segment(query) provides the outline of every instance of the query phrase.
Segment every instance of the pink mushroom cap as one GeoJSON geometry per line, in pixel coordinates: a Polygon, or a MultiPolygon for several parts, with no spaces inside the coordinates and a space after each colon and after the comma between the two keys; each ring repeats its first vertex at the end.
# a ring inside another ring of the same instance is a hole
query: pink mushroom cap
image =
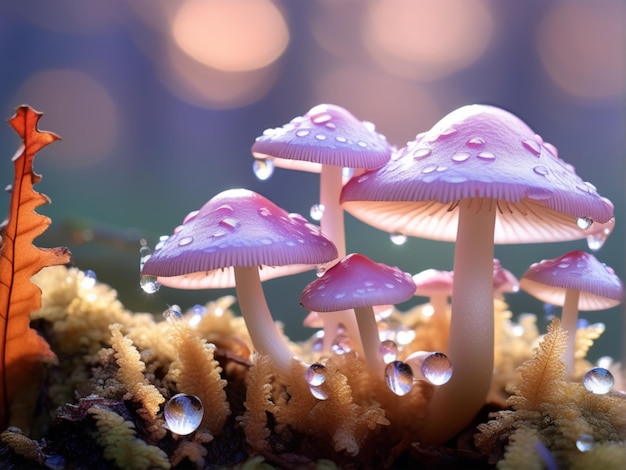
{"type": "Polygon", "coordinates": [[[317,226],[308,222],[305,218],[298,214],[289,213],[257,193],[244,189],[231,189],[218,194],[210,200],[199,210],[188,215],[181,226],[177,227],[172,235],[159,246],[145,263],[141,274],[157,276],[160,284],[171,287],[185,289],[222,288],[235,286],[233,271],[229,267],[259,266],[261,280],[302,272],[333,259],[338,255],[334,244],[322,234],[317,226]]]}
{"type": "Polygon", "coordinates": [[[425,296],[429,297],[439,295],[448,296],[452,296],[453,277],[453,273],[449,271],[444,271],[432,269],[428,269],[416,274],[412,277],[416,285],[414,295],[419,296],[425,296]]]}
{"type": "Polygon", "coordinates": [[[514,115],[500,108],[484,105],[468,105],[448,114],[429,131],[419,135],[396,153],[385,166],[352,178],[343,188],[341,199],[345,210],[368,224],[388,232],[447,241],[456,240],[459,201],[477,198],[497,201],[494,241],[498,244],[558,241],[586,238],[591,232],[593,222],[605,224],[613,217],[613,204],[598,194],[594,186],[576,175],[573,168],[555,155],[553,146],[549,146],[522,121],[514,115]]]}
{"type": "Polygon", "coordinates": [[[540,300],[547,303],[560,306],[564,305],[567,289],[573,289],[579,291],[578,310],[585,311],[604,310],[618,305],[623,301],[624,293],[623,283],[615,274],[613,270],[599,261],[592,255],[582,251],[576,250],[567,253],[555,259],[545,260],[533,264],[521,278],[520,287],[540,300]]]}
{"type": "Polygon", "coordinates": [[[301,303],[305,308],[321,312],[330,312],[377,305],[396,304],[407,300],[412,297],[415,290],[415,285],[410,275],[401,271],[397,268],[378,263],[361,254],[350,254],[324,273],[324,275],[307,285],[303,291],[301,298],[301,303]]]}
{"type": "Polygon", "coordinates": [[[282,127],[265,130],[263,135],[257,138],[251,149],[255,158],[262,159],[271,158],[276,166],[286,168],[320,173],[322,164],[353,168],[377,168],[385,164],[390,158],[392,150],[385,137],[376,131],[372,123],[360,121],[344,108],[330,104],[321,104],[314,107],[303,116],[294,118],[282,127]]]}
{"type": "Polygon", "coordinates": [[[502,267],[501,262],[497,259],[492,260],[494,264],[493,271],[494,291],[502,293],[510,293],[519,291],[519,279],[509,271],[502,267]]]}

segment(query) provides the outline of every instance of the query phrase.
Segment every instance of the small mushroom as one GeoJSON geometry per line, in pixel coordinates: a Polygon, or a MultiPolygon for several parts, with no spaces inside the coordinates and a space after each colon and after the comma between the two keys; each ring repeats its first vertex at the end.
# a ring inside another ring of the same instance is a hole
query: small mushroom
{"type": "Polygon", "coordinates": [[[503,293],[514,293],[519,291],[519,280],[510,271],[503,268],[499,259],[494,258],[493,263],[493,279],[494,297],[503,298],[503,293]]]}
{"type": "Polygon", "coordinates": [[[350,254],[338,262],[323,275],[306,286],[301,297],[302,307],[320,312],[330,312],[354,309],[356,316],[359,334],[365,360],[372,371],[382,375],[385,365],[380,355],[380,339],[373,306],[378,305],[395,304],[411,298],[415,290],[415,285],[410,275],[396,268],[375,262],[362,254],[350,254]]]}
{"type": "MultiPolygon", "coordinates": [[[[429,302],[432,308],[432,314],[430,320],[433,326],[444,334],[446,334],[449,328],[449,307],[448,298],[452,295],[453,279],[453,273],[449,271],[445,271],[432,269],[428,269],[418,273],[413,276],[413,280],[417,286],[414,295],[419,296],[425,296],[429,298],[429,302]]],[[[447,348],[447,337],[441,345],[441,350],[445,351],[447,348]]]]}
{"type": "Polygon", "coordinates": [[[372,169],[381,167],[389,160],[392,151],[384,136],[376,132],[373,124],[360,121],[344,108],[330,104],[321,104],[314,107],[301,117],[296,117],[287,124],[279,128],[266,130],[263,135],[257,138],[251,149],[255,159],[264,161],[271,160],[275,166],[286,168],[320,173],[320,204],[322,211],[320,222],[322,232],[334,242],[338,250],[338,258],[342,258],[346,255],[343,213],[339,200],[342,184],[342,168],[372,169]]]}
{"type": "Polygon", "coordinates": [[[524,274],[520,282],[521,288],[543,302],[562,307],[561,326],[569,334],[564,358],[566,365],[566,370],[569,377],[574,377],[574,362],[576,334],[579,310],[586,311],[594,311],[607,309],[618,305],[623,301],[624,293],[623,285],[612,269],[600,262],[592,255],[582,251],[576,250],[567,253],[555,259],[545,260],[533,264],[524,274]]]}
{"type": "Polygon", "coordinates": [[[155,276],[161,285],[183,289],[223,288],[235,286],[241,312],[255,348],[261,353],[270,356],[276,369],[283,374],[288,372],[293,355],[276,329],[261,286],[261,280],[305,271],[335,258],[336,250],[332,242],[322,235],[318,227],[310,223],[299,214],[290,214],[259,194],[245,189],[232,189],[216,195],[199,210],[188,215],[181,226],[177,227],[172,235],[164,241],[144,263],[141,274],[155,276]]]}
{"type": "Polygon", "coordinates": [[[494,243],[518,243],[560,241],[585,238],[596,223],[605,224],[613,217],[613,205],[597,193],[595,187],[577,176],[572,167],[557,157],[553,147],[545,145],[542,139],[521,120],[505,110],[485,105],[470,105],[457,109],[442,119],[429,131],[419,135],[382,167],[352,178],[343,188],[341,199],[345,210],[368,224],[388,232],[447,241],[456,241],[453,270],[454,274],[448,354],[455,365],[455,373],[451,380],[434,393],[421,442],[444,442],[467,425],[483,405],[492,378],[494,333],[493,271],[494,243]]]}

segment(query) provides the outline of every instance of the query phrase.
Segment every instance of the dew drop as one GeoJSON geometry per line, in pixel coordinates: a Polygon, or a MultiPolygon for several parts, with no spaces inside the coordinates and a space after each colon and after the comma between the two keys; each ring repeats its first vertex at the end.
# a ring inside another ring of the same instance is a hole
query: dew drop
{"type": "Polygon", "coordinates": [[[323,124],[331,120],[332,119],[332,115],[324,112],[324,113],[315,114],[311,116],[311,121],[316,124],[323,124]]]}
{"type": "Polygon", "coordinates": [[[452,376],[453,369],[452,368],[452,364],[449,358],[444,354],[436,351],[425,358],[421,366],[421,370],[422,374],[427,381],[434,385],[442,385],[448,382],[452,376]]]}
{"type": "Polygon", "coordinates": [[[5,186],[5,192],[10,193],[12,193],[13,189],[13,185],[11,184],[7,184],[9,185],[5,186]]]}
{"type": "Polygon", "coordinates": [[[484,160],[493,160],[495,159],[495,155],[493,153],[484,151],[486,152],[482,152],[478,153],[477,157],[484,160]]]}
{"type": "Polygon", "coordinates": [[[189,322],[190,326],[195,327],[198,325],[206,313],[206,308],[199,304],[197,304],[192,307],[192,315],[189,320],[189,322]]]}
{"type": "Polygon", "coordinates": [[[587,390],[595,394],[605,394],[612,390],[615,383],[614,377],[609,370],[599,367],[594,367],[585,373],[583,380],[584,385],[587,390]]]}
{"type": "Polygon", "coordinates": [[[354,168],[353,168],[346,167],[342,168],[342,178],[346,180],[347,180],[353,177],[355,172],[354,168]]]}
{"type": "Polygon", "coordinates": [[[328,394],[319,386],[310,386],[309,388],[312,395],[317,399],[322,401],[328,399],[328,394]]]}
{"type": "Polygon", "coordinates": [[[263,217],[268,217],[272,215],[272,213],[269,208],[265,207],[262,207],[258,209],[258,214],[263,217]]]}
{"type": "Polygon", "coordinates": [[[325,382],[326,378],[326,367],[319,363],[314,363],[309,366],[306,371],[305,375],[305,379],[307,383],[311,386],[317,387],[321,385],[325,382]]]}
{"type": "Polygon", "coordinates": [[[533,168],[533,171],[537,174],[543,176],[545,176],[549,174],[549,170],[546,167],[542,166],[537,166],[533,168]]]}
{"type": "Polygon", "coordinates": [[[324,210],[324,206],[321,204],[314,204],[310,209],[310,217],[314,220],[319,222],[322,218],[324,210]]]}
{"type": "Polygon", "coordinates": [[[541,153],[541,148],[538,142],[533,140],[528,140],[526,139],[522,141],[522,145],[530,152],[535,156],[539,156],[541,153]]]}
{"type": "Polygon", "coordinates": [[[349,336],[344,333],[340,333],[340,334],[336,336],[331,345],[331,350],[334,354],[338,355],[342,355],[351,352],[353,348],[352,342],[349,336]]]}
{"type": "Polygon", "coordinates": [[[188,236],[180,239],[178,243],[179,246],[185,246],[190,244],[193,240],[193,238],[189,236],[188,236]]]}
{"type": "Polygon", "coordinates": [[[367,142],[362,141],[358,141],[357,144],[359,146],[363,148],[367,148],[368,146],[367,142]]]}
{"type": "Polygon", "coordinates": [[[149,275],[142,275],[140,279],[140,286],[145,293],[152,294],[158,291],[161,285],[157,281],[157,277],[149,275]]]}
{"type": "Polygon", "coordinates": [[[479,137],[475,137],[467,141],[467,145],[470,147],[475,148],[480,148],[484,146],[486,142],[483,138],[479,137]]]}
{"type": "Polygon", "coordinates": [[[257,179],[264,181],[268,179],[272,176],[274,169],[274,162],[270,159],[255,159],[253,163],[253,172],[257,179]]]}
{"type": "Polygon", "coordinates": [[[341,136],[336,136],[335,139],[338,142],[343,143],[347,143],[348,141],[349,140],[345,137],[341,136]]]}
{"type": "Polygon", "coordinates": [[[162,314],[164,318],[168,323],[172,324],[182,319],[182,313],[178,305],[174,305],[167,308],[162,314]]]}
{"type": "Polygon", "coordinates": [[[590,228],[593,222],[592,218],[586,217],[578,217],[576,221],[576,225],[582,230],[586,230],[590,228]]]}
{"type": "Polygon", "coordinates": [[[458,162],[463,162],[469,159],[470,158],[470,154],[466,152],[461,152],[454,154],[451,158],[453,161],[458,162]]]}
{"type": "Polygon", "coordinates": [[[415,150],[413,153],[413,158],[416,159],[421,159],[427,157],[432,154],[432,150],[429,148],[422,148],[415,150]]]}
{"type": "Polygon", "coordinates": [[[322,141],[326,140],[326,135],[322,134],[316,134],[315,137],[317,140],[322,141]]]}
{"type": "MultiPolygon", "coordinates": [[[[608,232],[607,234],[605,230],[600,232],[593,235],[590,235],[586,237],[588,247],[591,251],[596,252],[601,249],[608,237],[608,232]]],[[[611,232],[607,230],[609,233],[611,232]]]]}
{"type": "Polygon", "coordinates": [[[86,270],[84,273],[83,279],[81,281],[81,286],[86,289],[89,289],[95,286],[97,279],[96,273],[94,271],[90,270],[86,270]]]}
{"type": "Polygon", "coordinates": [[[400,246],[407,242],[407,236],[403,234],[399,233],[394,233],[390,235],[390,239],[393,244],[400,246]]]}
{"type": "Polygon", "coordinates": [[[380,343],[379,350],[380,355],[383,360],[384,364],[389,364],[397,359],[398,348],[395,342],[391,340],[385,340],[380,343]]]}
{"type": "Polygon", "coordinates": [[[186,435],[195,431],[199,426],[202,420],[204,411],[202,402],[197,396],[181,393],[179,393],[170,398],[166,403],[164,409],[164,415],[168,428],[174,433],[181,435],[186,435]]]}
{"type": "Polygon", "coordinates": [[[310,131],[305,129],[300,129],[295,132],[295,135],[299,137],[304,137],[310,134],[310,131]]]}
{"type": "Polygon", "coordinates": [[[413,374],[409,365],[400,361],[395,361],[388,363],[385,369],[385,380],[387,385],[392,392],[399,396],[403,396],[410,392],[413,386],[413,374]]]}
{"type": "Polygon", "coordinates": [[[578,450],[582,452],[586,452],[592,449],[594,445],[595,441],[592,435],[588,434],[581,434],[576,441],[576,446],[578,450]]]}
{"type": "Polygon", "coordinates": [[[316,276],[319,278],[323,276],[327,270],[327,266],[325,265],[317,265],[316,268],[316,276]]]}
{"type": "Polygon", "coordinates": [[[222,227],[230,229],[234,229],[238,227],[239,225],[239,221],[233,218],[224,218],[217,223],[222,227]]]}

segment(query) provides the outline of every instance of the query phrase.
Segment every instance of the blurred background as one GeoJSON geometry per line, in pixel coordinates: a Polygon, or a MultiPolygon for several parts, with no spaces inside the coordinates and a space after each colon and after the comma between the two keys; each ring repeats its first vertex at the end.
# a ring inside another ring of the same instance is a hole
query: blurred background
{"type": "MultiPolygon", "coordinates": [[[[69,245],[78,268],[94,270],[100,280],[116,288],[123,303],[132,310],[159,313],[173,303],[185,309],[234,290],[185,292],[164,288],[149,297],[138,287],[139,240],[145,238],[150,246],[216,193],[232,187],[245,187],[261,193],[290,212],[308,214],[318,195],[318,175],[277,169],[271,179],[259,182],[252,172],[251,143],[266,128],[279,126],[321,102],[341,104],[361,119],[371,121],[394,144],[401,146],[457,107],[472,103],[494,104],[516,113],[547,141],[556,145],[562,158],[576,167],[577,173],[615,203],[617,227],[597,257],[624,278],[625,54],[625,2],[621,0],[528,0],[520,3],[491,0],[307,0],[113,0],[94,2],[20,0],[0,3],[0,116],[8,119],[23,102],[44,113],[39,127],[60,134],[63,139],[40,152],[34,167],[44,178],[36,188],[54,201],[38,211],[53,218],[52,228],[37,241],[39,246],[69,245]]],[[[346,215],[348,249],[414,273],[429,268],[452,269],[453,244],[411,238],[401,247],[390,242],[389,236],[346,215]]],[[[270,307],[292,337],[300,340],[313,333],[300,325],[307,312],[298,305],[301,289],[315,277],[311,272],[290,278],[269,281],[264,285],[270,307]]],[[[531,263],[586,247],[585,240],[563,244],[495,247],[504,267],[520,277],[531,263]]],[[[619,356],[624,339],[622,307],[600,312],[581,312],[590,323],[604,322],[609,328],[590,354],[619,356]]],[[[11,157],[20,143],[16,134],[6,125],[0,127],[0,175],[5,185],[12,181],[11,157]]],[[[535,312],[545,324],[544,305],[523,292],[507,297],[515,313],[535,312]]],[[[9,194],[1,194],[0,204],[8,209],[9,194]]]]}

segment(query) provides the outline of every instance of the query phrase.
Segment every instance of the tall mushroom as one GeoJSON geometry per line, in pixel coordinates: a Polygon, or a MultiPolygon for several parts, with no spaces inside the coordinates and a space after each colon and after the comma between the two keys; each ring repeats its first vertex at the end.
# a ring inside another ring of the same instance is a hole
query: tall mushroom
{"type": "Polygon", "coordinates": [[[487,105],[470,105],[455,110],[402,149],[383,167],[354,177],[343,187],[342,200],[345,209],[358,218],[373,226],[389,232],[448,241],[456,241],[454,260],[454,284],[451,305],[452,312],[448,351],[455,368],[453,379],[434,393],[425,423],[423,442],[443,442],[466,426],[483,405],[492,376],[494,324],[493,311],[493,271],[494,243],[520,243],[558,241],[584,238],[595,223],[607,223],[613,215],[613,205],[597,193],[594,186],[581,180],[571,167],[556,156],[552,146],[548,146],[521,120],[507,111],[487,105]]]}
{"type": "Polygon", "coordinates": [[[164,241],[144,263],[141,274],[155,276],[160,284],[171,287],[185,289],[221,288],[235,286],[240,309],[255,348],[261,353],[270,356],[276,369],[283,374],[288,372],[293,355],[277,331],[263,293],[260,280],[301,272],[336,258],[336,249],[332,242],[322,235],[317,227],[298,214],[290,214],[259,194],[245,189],[233,189],[217,194],[198,211],[188,215],[181,226],[177,227],[172,235],[164,241]]]}
{"type": "Polygon", "coordinates": [[[520,287],[543,302],[563,307],[561,318],[561,326],[567,332],[568,338],[564,358],[567,374],[570,378],[574,376],[575,343],[579,310],[588,311],[604,310],[620,304],[624,296],[624,290],[622,282],[615,274],[613,270],[599,261],[592,255],[579,250],[574,250],[554,259],[541,261],[530,266],[523,276],[520,282],[520,287]]]}
{"type": "Polygon", "coordinates": [[[320,173],[320,204],[322,211],[320,222],[322,232],[331,239],[338,249],[338,258],[342,258],[346,255],[343,212],[339,201],[342,184],[342,168],[363,169],[373,169],[381,167],[389,160],[392,151],[384,136],[376,132],[372,123],[360,121],[344,108],[330,104],[320,104],[309,110],[304,116],[295,118],[280,128],[266,130],[263,135],[257,138],[251,149],[253,155],[257,160],[270,161],[277,167],[320,173]]]}
{"type": "Polygon", "coordinates": [[[399,303],[411,298],[415,290],[415,284],[410,275],[396,268],[375,262],[362,254],[350,254],[333,266],[321,277],[308,284],[303,291],[300,301],[303,307],[321,312],[330,312],[354,309],[364,356],[370,370],[382,376],[385,367],[380,354],[380,339],[373,306],[399,303]]]}

